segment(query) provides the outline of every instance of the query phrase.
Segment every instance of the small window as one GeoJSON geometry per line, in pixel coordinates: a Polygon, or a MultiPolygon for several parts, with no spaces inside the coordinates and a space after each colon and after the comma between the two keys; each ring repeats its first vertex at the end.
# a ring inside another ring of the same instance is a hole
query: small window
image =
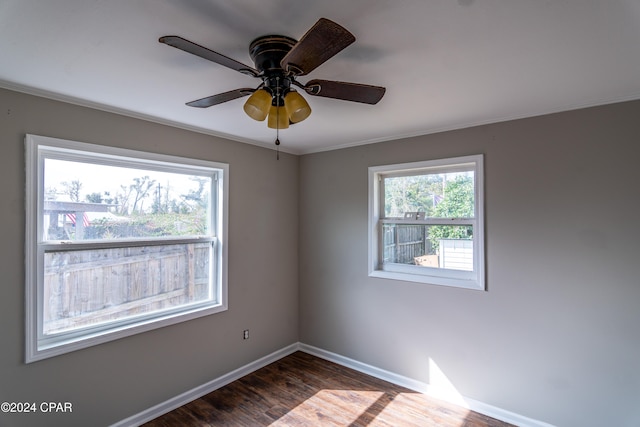
{"type": "Polygon", "coordinates": [[[225,310],[227,306],[226,264],[227,164],[140,152],[30,135],[26,136],[26,255],[27,319],[26,361],[31,362],[130,335],[225,310]]]}
{"type": "Polygon", "coordinates": [[[484,290],[483,167],[481,155],[374,167],[369,167],[369,276],[484,290]]]}

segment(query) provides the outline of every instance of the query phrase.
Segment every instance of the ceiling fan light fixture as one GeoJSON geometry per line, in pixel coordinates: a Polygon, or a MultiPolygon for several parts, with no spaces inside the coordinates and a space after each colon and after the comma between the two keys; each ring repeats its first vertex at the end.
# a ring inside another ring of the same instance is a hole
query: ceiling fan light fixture
{"type": "Polygon", "coordinates": [[[269,112],[268,119],[268,127],[274,129],[285,129],[289,127],[289,117],[286,110],[285,106],[276,106],[272,105],[269,112]]]}
{"type": "Polygon", "coordinates": [[[287,93],[284,99],[284,103],[289,116],[290,121],[293,123],[297,123],[302,121],[309,117],[312,111],[310,107],[305,98],[301,96],[298,92],[292,90],[287,93]]]}
{"type": "Polygon", "coordinates": [[[259,121],[263,121],[269,113],[272,102],[272,95],[267,89],[258,89],[249,97],[245,103],[243,108],[246,114],[253,119],[259,121]]]}

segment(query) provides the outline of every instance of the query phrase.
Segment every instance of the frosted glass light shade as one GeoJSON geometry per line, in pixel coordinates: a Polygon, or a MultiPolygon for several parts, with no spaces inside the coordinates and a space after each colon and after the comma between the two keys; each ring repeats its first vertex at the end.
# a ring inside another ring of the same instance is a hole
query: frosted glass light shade
{"type": "Polygon", "coordinates": [[[275,129],[285,129],[289,127],[289,117],[286,108],[281,106],[279,107],[271,106],[268,118],[268,127],[275,129]]]}
{"type": "Polygon", "coordinates": [[[311,113],[311,109],[307,102],[297,91],[291,91],[285,96],[284,100],[285,106],[289,114],[289,118],[292,123],[297,123],[302,121],[306,119],[311,113]]]}
{"type": "Polygon", "coordinates": [[[259,89],[254,92],[247,100],[244,105],[244,110],[247,115],[257,121],[264,121],[270,110],[272,100],[272,96],[266,89],[259,89]]]}

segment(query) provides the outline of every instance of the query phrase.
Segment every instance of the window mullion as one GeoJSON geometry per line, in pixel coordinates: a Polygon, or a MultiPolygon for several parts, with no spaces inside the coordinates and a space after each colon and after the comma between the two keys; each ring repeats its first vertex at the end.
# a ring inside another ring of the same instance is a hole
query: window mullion
{"type": "Polygon", "coordinates": [[[422,220],[404,219],[383,218],[379,220],[383,224],[396,224],[419,225],[474,225],[477,221],[473,218],[431,218],[422,220]]]}
{"type": "Polygon", "coordinates": [[[128,247],[159,246],[208,242],[215,240],[215,237],[209,236],[204,237],[184,238],[170,238],[150,240],[123,240],[101,241],[67,242],[66,241],[53,243],[49,242],[43,242],[38,245],[46,252],[61,252],[79,250],[104,249],[128,247]]]}

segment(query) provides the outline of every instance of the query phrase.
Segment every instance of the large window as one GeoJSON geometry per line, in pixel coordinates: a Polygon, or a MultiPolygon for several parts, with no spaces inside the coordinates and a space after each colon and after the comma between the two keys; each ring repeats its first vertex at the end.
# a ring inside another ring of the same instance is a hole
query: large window
{"type": "Polygon", "coordinates": [[[484,290],[483,188],[483,164],[481,155],[374,167],[369,168],[369,270],[370,276],[484,290]]]}
{"type": "Polygon", "coordinates": [[[221,311],[227,308],[226,262],[227,182],[229,165],[200,160],[146,153],[31,135],[26,136],[26,361],[30,362],[96,344],[221,311]]]}

